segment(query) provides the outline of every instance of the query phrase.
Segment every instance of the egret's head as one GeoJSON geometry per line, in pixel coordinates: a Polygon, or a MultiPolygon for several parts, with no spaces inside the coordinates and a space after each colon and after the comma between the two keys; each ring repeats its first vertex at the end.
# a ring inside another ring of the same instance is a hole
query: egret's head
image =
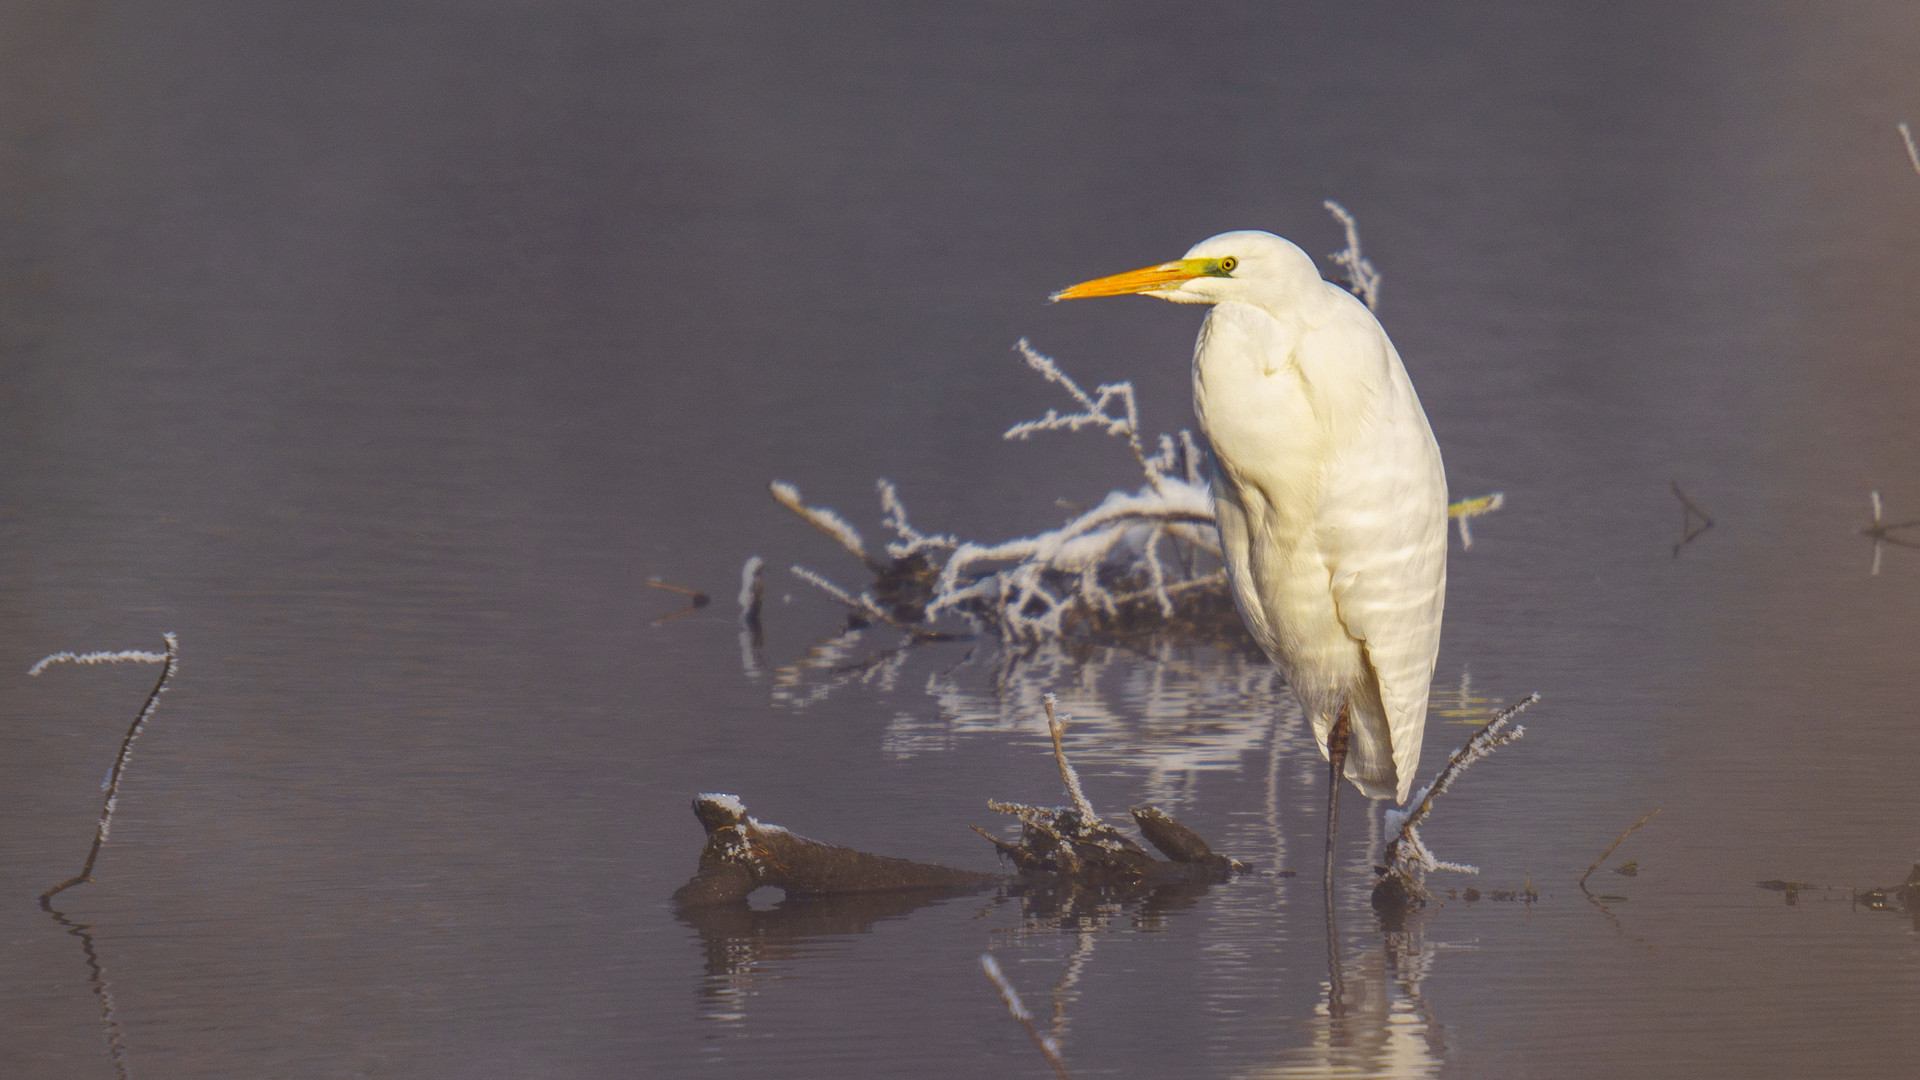
{"type": "Polygon", "coordinates": [[[1264,231],[1235,231],[1214,236],[1194,246],[1179,260],[1081,283],[1053,294],[1052,300],[1141,293],[1176,302],[1212,304],[1235,301],[1275,308],[1289,306],[1317,294],[1321,279],[1311,259],[1291,242],[1264,231]]]}

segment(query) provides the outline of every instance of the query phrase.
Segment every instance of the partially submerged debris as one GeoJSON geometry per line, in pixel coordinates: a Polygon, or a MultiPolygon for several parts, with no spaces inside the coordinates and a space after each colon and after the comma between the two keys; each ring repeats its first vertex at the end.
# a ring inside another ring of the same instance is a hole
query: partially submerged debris
{"type": "Polygon", "coordinates": [[[741,801],[732,795],[708,793],[695,798],[692,809],[708,834],[695,876],[673,894],[673,903],[682,908],[744,901],[755,889],[765,886],[780,888],[790,896],[805,896],[987,885],[1000,880],[996,875],[877,855],[806,839],[780,826],[763,824],[750,817],[741,801]]]}
{"type": "Polygon", "coordinates": [[[1819,884],[1787,879],[1771,879],[1755,882],[1757,888],[1783,893],[1786,905],[1797,906],[1801,893],[1815,893],[1815,899],[1831,901],[1844,900],[1856,909],[1905,913],[1914,920],[1916,928],[1920,930],[1920,863],[1916,861],[1904,883],[1894,886],[1862,888],[1819,884]]]}
{"type": "Polygon", "coordinates": [[[975,826],[1024,875],[1066,875],[1086,883],[1126,885],[1176,880],[1219,880],[1247,867],[1215,853],[1203,839],[1156,806],[1143,806],[1130,811],[1145,838],[1169,860],[1163,862],[1101,818],[1086,797],[1063,747],[1064,721],[1056,714],[1056,698],[1049,693],[1044,700],[1055,756],[1073,806],[1052,808],[989,800],[988,808],[1015,817],[1023,824],[1019,842],[1004,841],[975,826]]]}
{"type": "MultiPolygon", "coordinates": [[[[736,796],[710,793],[696,797],[692,809],[708,835],[695,876],[673,894],[673,902],[682,909],[743,902],[757,888],[771,885],[793,896],[819,896],[899,890],[979,887],[1003,881],[1002,876],[877,855],[807,839],[779,826],[757,822],[736,796]]],[[[1089,886],[1151,884],[1220,880],[1247,867],[1214,852],[1204,839],[1156,806],[1137,807],[1131,814],[1149,843],[1168,858],[1163,862],[1099,817],[1088,802],[1061,743],[1063,725],[1048,694],[1047,709],[1059,766],[1073,806],[1052,808],[989,801],[990,808],[1018,817],[1024,826],[1019,842],[1003,841],[975,827],[1012,861],[1020,876],[1050,884],[1062,879],[1089,886]]]]}
{"type": "Polygon", "coordinates": [[[1915,917],[1916,924],[1920,926],[1920,862],[1916,862],[1905,882],[1900,886],[1885,888],[1875,888],[1854,891],[1854,905],[1872,910],[1903,911],[1915,917]]]}
{"type": "Polygon", "coordinates": [[[688,598],[684,606],[655,619],[650,625],[657,627],[690,614],[707,606],[710,602],[710,596],[698,590],[664,581],[658,578],[649,578],[644,583],[651,588],[684,596],[688,598]]]}

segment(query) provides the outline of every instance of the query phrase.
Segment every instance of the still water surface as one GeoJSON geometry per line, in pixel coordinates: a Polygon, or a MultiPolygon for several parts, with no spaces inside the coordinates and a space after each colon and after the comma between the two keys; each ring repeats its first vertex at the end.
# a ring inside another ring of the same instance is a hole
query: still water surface
{"type": "Polygon", "coordinates": [[[1874,488],[1894,519],[1920,517],[1920,183],[1893,125],[1920,115],[1920,10],[1909,3],[1290,7],[959,8],[448,4],[358,7],[21,2],[0,22],[0,1075],[20,1077],[1048,1076],[977,963],[991,950],[1079,1076],[1891,1076],[1920,1061],[1920,933],[1909,917],[1850,904],[1849,888],[1899,883],[1920,853],[1913,794],[1920,755],[1920,552],[1861,538],[1874,488]],[[981,641],[895,652],[889,630],[840,637],[841,613],[782,570],[799,561],[852,584],[857,567],[764,494],[779,477],[879,534],[874,479],[893,479],[921,527],[990,540],[1032,532],[1138,478],[1122,446],[1088,433],[1003,443],[1004,428],[1062,403],[1010,351],[1025,336],[1086,382],[1133,379],[1150,431],[1189,425],[1186,361],[1198,313],[1147,301],[1045,306],[1061,284],[1164,259],[1224,228],[1267,227],[1320,254],[1341,246],[1326,197],[1351,207],[1386,282],[1382,309],[1442,444],[1455,497],[1505,490],[1508,504],[1457,545],[1424,772],[1496,704],[1539,690],[1526,738],[1467,775],[1426,830],[1439,855],[1483,868],[1440,888],[1538,889],[1538,903],[1448,902],[1410,934],[1384,935],[1365,903],[1376,816],[1349,802],[1336,936],[1344,1016],[1332,1017],[1317,851],[1324,773],[1283,687],[1258,660],[1203,646],[1012,657],[981,641]],[[1147,902],[1044,905],[1012,895],[785,905],[683,921],[665,906],[699,851],[693,793],[735,791],[761,819],[865,849],[991,870],[985,800],[1059,798],[1037,696],[1053,690],[1076,721],[1068,745],[1102,808],[1157,801],[1265,874],[1147,902]],[[181,635],[182,669],[138,745],[93,882],[37,902],[84,861],[104,771],[155,673],[148,667],[25,669],[53,650],[158,648],[162,630],[181,635]],[[729,598],[748,554],[775,567],[764,650],[744,653],[729,598]],[[1623,827],[1663,807],[1608,863],[1591,903],[1574,881],[1623,827]],[[1681,550],[1677,481],[1717,523],[1681,550]],[[720,598],[678,620],[654,575],[720,598]],[[1765,879],[1827,884],[1785,903],[1765,879]]]}

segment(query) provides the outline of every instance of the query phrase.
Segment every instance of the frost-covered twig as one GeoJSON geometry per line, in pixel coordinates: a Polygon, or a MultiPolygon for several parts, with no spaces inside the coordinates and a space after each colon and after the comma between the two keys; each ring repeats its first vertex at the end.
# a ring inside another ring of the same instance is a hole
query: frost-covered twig
{"type": "Polygon", "coordinates": [[[1063,1080],[1069,1080],[1069,1075],[1056,1043],[1052,1037],[1039,1031],[1035,1024],[1033,1015],[1023,1004],[1017,992],[991,954],[983,954],[980,958],[982,969],[999,991],[1011,1015],[1027,1032],[1039,1048],[1057,1076],[1063,1080]]]}
{"type": "Polygon", "coordinates": [[[858,531],[843,518],[830,509],[810,507],[803,503],[798,488],[790,483],[776,480],[770,483],[769,489],[774,499],[804,519],[870,567],[877,569],[879,565],[867,553],[858,531]]]}
{"type": "Polygon", "coordinates": [[[1056,715],[1057,697],[1050,692],[1042,697],[1056,760],[1065,786],[1075,809],[1087,824],[1099,823],[1100,819],[1084,793],[1077,774],[1065,752],[1063,742],[1065,723],[1056,715]]]}
{"type": "Polygon", "coordinates": [[[1541,699],[1535,692],[1516,702],[1487,723],[1451,756],[1434,781],[1411,797],[1408,810],[1388,810],[1387,829],[1398,833],[1382,853],[1386,872],[1375,894],[1378,899],[1382,889],[1397,886],[1403,893],[1402,904],[1418,904],[1429,898],[1424,887],[1424,874],[1440,869],[1477,874],[1474,867],[1444,862],[1436,858],[1423,842],[1418,830],[1437,800],[1468,767],[1524,735],[1525,727],[1509,725],[1512,718],[1541,699]]]}
{"type": "Polygon", "coordinates": [[[1096,388],[1097,397],[1089,395],[1050,358],[1033,349],[1027,339],[1021,338],[1016,347],[1030,367],[1049,381],[1062,386],[1085,410],[1064,416],[1052,408],[1040,419],[1016,424],[1003,434],[1003,438],[1024,440],[1035,432],[1061,430],[1075,432],[1089,426],[1101,427],[1108,435],[1124,436],[1152,487],[1157,485],[1172,452],[1171,443],[1163,445],[1163,454],[1152,459],[1146,457],[1140,435],[1137,402],[1131,382],[1104,384],[1096,388]],[[1124,405],[1125,415],[1118,417],[1109,414],[1108,408],[1114,401],[1124,405]]]}
{"type": "Polygon", "coordinates": [[[165,663],[170,654],[136,650],[122,650],[113,652],[98,651],[80,654],[66,651],[50,654],[37,662],[26,672],[29,677],[38,676],[51,666],[62,663],[81,665],[111,664],[128,662],[145,663],[165,663]]]}
{"type": "Polygon", "coordinates": [[[897,487],[883,478],[877,485],[883,523],[900,538],[886,547],[887,561],[870,556],[853,527],[833,511],[806,506],[792,484],[774,483],[774,497],[861,560],[876,577],[872,592],[857,595],[809,571],[802,578],[863,615],[904,629],[950,614],[1014,640],[1037,641],[1061,636],[1076,625],[1112,630],[1138,622],[1156,625],[1203,611],[1238,629],[1219,569],[1199,563],[1220,557],[1201,449],[1188,431],[1158,437],[1156,453],[1148,455],[1140,432],[1136,398],[1131,383],[1104,384],[1089,394],[1053,360],[1021,341],[1017,349],[1030,368],[1066,390],[1079,409],[1063,416],[1058,409],[1007,430],[1005,438],[1022,439],[1041,431],[1076,431],[1091,427],[1126,439],[1146,483],[1136,492],[1117,491],[1058,528],[993,544],[925,533],[912,526],[897,487]]]}
{"type": "Polygon", "coordinates": [[[752,555],[742,564],[741,583],[738,599],[740,610],[740,622],[743,628],[757,634],[760,630],[765,587],[764,580],[764,561],[760,555],[752,555]]]}
{"type": "Polygon", "coordinates": [[[1920,148],[1916,147],[1915,141],[1908,124],[1903,121],[1897,124],[1897,128],[1900,133],[1916,173],[1920,173],[1920,148]]]}
{"type": "Polygon", "coordinates": [[[887,553],[896,560],[931,551],[950,550],[959,543],[953,536],[922,534],[909,523],[906,509],[898,494],[896,486],[889,480],[882,478],[876,481],[883,512],[883,524],[894,530],[901,540],[887,544],[887,553]]]}
{"type": "Polygon", "coordinates": [[[870,594],[864,592],[856,597],[819,573],[795,564],[790,570],[795,576],[817,588],[864,618],[885,623],[911,632],[910,628],[901,625],[882,609],[870,594]]]}
{"type": "Polygon", "coordinates": [[[160,675],[122,740],[117,755],[101,786],[104,793],[103,805],[93,842],[79,875],[48,890],[41,898],[42,906],[46,908],[51,897],[74,885],[89,881],[100,851],[109,838],[120,785],[131,759],[133,746],[157,708],[160,699],[177,668],[177,636],[170,631],[162,635],[167,647],[163,654],[130,650],[112,653],[100,652],[77,654],[66,652],[52,654],[32,666],[27,674],[36,676],[54,664],[66,662],[81,664],[136,662],[162,664],[160,675]]]}
{"type": "Polygon", "coordinates": [[[1323,206],[1344,226],[1347,248],[1328,257],[1343,270],[1354,293],[1360,297],[1371,310],[1377,311],[1382,277],[1372,263],[1362,255],[1356,220],[1339,202],[1330,199],[1323,201],[1323,206]]]}

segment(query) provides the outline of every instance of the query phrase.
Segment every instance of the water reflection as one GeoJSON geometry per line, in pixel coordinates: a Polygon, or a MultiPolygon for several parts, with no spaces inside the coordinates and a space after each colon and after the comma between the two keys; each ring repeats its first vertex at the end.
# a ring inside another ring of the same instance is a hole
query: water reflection
{"type": "MultiPolygon", "coordinates": [[[[1235,829],[1234,855],[1271,850],[1264,873],[1228,889],[1201,882],[1121,889],[1037,882],[1009,884],[998,898],[1019,903],[1019,925],[991,931],[991,952],[1072,939],[1048,1009],[1036,1007],[1038,1031],[1064,1046],[1078,1000],[1101,989],[1095,950],[1101,934],[1166,931],[1190,915],[1271,939],[1288,934],[1284,811],[1316,813],[1322,769],[1286,770],[1284,761],[1320,763],[1301,711],[1268,659],[1252,650],[1154,640],[1143,644],[1060,642],[1012,648],[984,641],[930,644],[874,629],[850,629],[819,641],[786,664],[769,668],[747,647],[748,672],[770,671],[773,701],[787,708],[804,709],[837,693],[924,696],[925,702],[896,708],[882,738],[884,751],[898,759],[947,752],[978,736],[1014,744],[1045,741],[1043,694],[1057,694],[1073,761],[1134,775],[1149,800],[1173,802],[1192,797],[1198,775],[1264,767],[1265,807],[1235,829]]],[[[1384,825],[1380,804],[1368,803],[1366,845],[1353,845],[1324,899],[1326,962],[1316,1004],[1287,1050],[1245,1075],[1257,1077],[1347,1076],[1422,1077],[1439,1075],[1447,1036],[1421,992],[1436,957],[1420,923],[1383,927],[1368,909],[1372,856],[1380,847],[1384,825]],[[1342,912],[1367,922],[1369,942],[1343,937],[1336,918],[1342,912]]],[[[1437,723],[1483,725],[1496,702],[1464,670],[1433,690],[1431,714],[1437,723]]],[[[709,942],[727,980],[714,993],[750,994],[753,965],[765,962],[767,937],[756,934],[709,942]]],[[[716,1000],[716,1015],[737,1012],[736,999],[716,1000]]],[[[1239,1003],[1246,991],[1241,973],[1228,996],[1239,1003]]],[[[774,914],[737,912],[736,919],[774,914]]]]}
{"type": "MultiPolygon", "coordinates": [[[[851,629],[813,644],[803,655],[772,670],[772,701],[799,710],[853,685],[888,694],[916,681],[934,709],[901,708],[886,728],[882,748],[897,759],[950,750],[962,740],[984,735],[1025,742],[1044,738],[1042,696],[1054,692],[1070,722],[1068,741],[1075,762],[1144,772],[1148,800],[1178,802],[1196,773],[1243,770],[1250,755],[1307,753],[1312,745],[1299,709],[1268,659],[1249,650],[1153,641],[1137,647],[1052,641],[1020,648],[981,642],[933,644],[887,636],[881,643],[869,642],[873,630],[851,629]]],[[[759,669],[749,660],[748,675],[759,669]]]]}
{"type": "Polygon", "coordinates": [[[939,901],[979,891],[975,889],[905,890],[820,897],[791,897],[766,910],[743,903],[699,906],[677,912],[678,917],[696,931],[705,956],[706,978],[698,989],[703,1018],[737,1024],[746,1018],[746,1005],[779,966],[832,950],[831,939],[868,932],[882,920],[900,918],[939,901]]]}
{"type": "Polygon", "coordinates": [[[1306,1025],[1308,1036],[1303,1044],[1282,1053],[1276,1061],[1240,1075],[1256,1080],[1320,1077],[1374,1077],[1407,1080],[1439,1076],[1447,1050],[1445,1032],[1422,995],[1422,985],[1433,971],[1436,949],[1425,941],[1422,925],[1413,924],[1400,931],[1382,933],[1377,947],[1364,950],[1348,962],[1338,963],[1322,986],[1323,998],[1306,1025]]]}
{"type": "Polygon", "coordinates": [[[127,1060],[127,1053],[111,983],[97,952],[89,924],[75,922],[63,911],[52,906],[52,898],[66,887],[78,883],[81,879],[74,879],[43,894],[39,904],[66,932],[79,940],[88,972],[88,985],[100,1003],[105,1044],[107,1056],[121,1080],[129,1080],[131,1075],[127,1060]]]}

